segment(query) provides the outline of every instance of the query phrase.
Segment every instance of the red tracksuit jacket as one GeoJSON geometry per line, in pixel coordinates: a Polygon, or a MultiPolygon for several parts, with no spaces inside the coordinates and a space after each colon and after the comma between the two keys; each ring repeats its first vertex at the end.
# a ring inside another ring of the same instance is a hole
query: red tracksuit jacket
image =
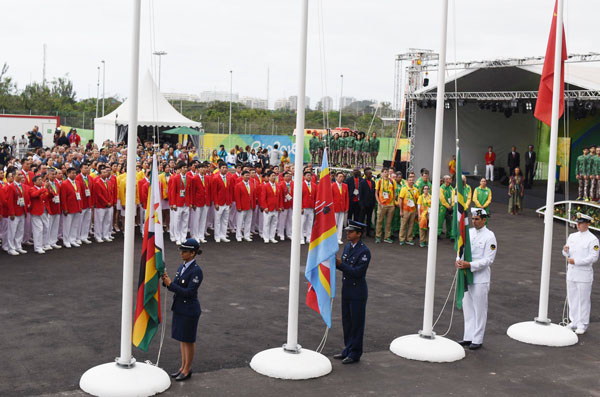
{"type": "Polygon", "coordinates": [[[332,182],[331,186],[333,197],[333,206],[334,212],[347,212],[349,208],[349,203],[348,186],[344,183],[341,184],[342,191],[341,192],[337,182],[332,182]]]}
{"type": "Polygon", "coordinates": [[[256,196],[256,189],[254,185],[252,180],[248,181],[247,189],[243,179],[236,184],[234,193],[236,205],[236,209],[244,211],[253,210],[256,206],[257,197],[256,196]],[[251,190],[248,193],[248,189],[251,190]]]}

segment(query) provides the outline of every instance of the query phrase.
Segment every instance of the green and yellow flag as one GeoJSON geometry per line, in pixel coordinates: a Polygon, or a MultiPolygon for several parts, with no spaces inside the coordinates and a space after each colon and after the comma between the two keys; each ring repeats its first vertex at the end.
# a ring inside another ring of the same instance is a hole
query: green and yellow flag
{"type": "MultiPolygon", "coordinates": [[[[457,201],[454,207],[453,218],[453,229],[455,229],[455,249],[457,253],[457,260],[464,260],[470,262],[472,259],[469,232],[467,200],[465,187],[463,186],[461,164],[460,148],[457,145],[456,166],[456,189],[457,201]]],[[[468,285],[473,283],[473,275],[470,269],[459,269],[457,277],[456,298],[456,304],[458,309],[462,309],[462,303],[464,292],[468,290],[468,285]]]]}
{"type": "Polygon", "coordinates": [[[161,198],[157,166],[156,154],[154,154],[151,174],[147,208],[144,226],[144,234],[136,304],[132,339],[134,345],[142,350],[147,351],[150,343],[156,332],[161,321],[160,304],[160,295],[159,282],[164,271],[163,252],[164,244],[163,240],[162,213],[160,205],[161,198]]]}

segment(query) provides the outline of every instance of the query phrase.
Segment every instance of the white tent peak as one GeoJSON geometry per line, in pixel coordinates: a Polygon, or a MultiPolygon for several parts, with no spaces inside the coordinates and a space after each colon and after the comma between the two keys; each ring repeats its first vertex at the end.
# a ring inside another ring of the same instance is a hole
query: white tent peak
{"type": "MultiPolygon", "coordinates": [[[[140,82],[138,90],[138,126],[145,126],[170,127],[179,127],[183,126],[192,127],[201,127],[202,124],[187,118],[177,111],[163,96],[155,83],[150,71],[147,70],[140,82]]],[[[94,119],[94,138],[96,142],[102,142],[107,139],[115,140],[116,134],[116,126],[129,124],[129,99],[126,99],[117,109],[103,117],[94,119]]]]}

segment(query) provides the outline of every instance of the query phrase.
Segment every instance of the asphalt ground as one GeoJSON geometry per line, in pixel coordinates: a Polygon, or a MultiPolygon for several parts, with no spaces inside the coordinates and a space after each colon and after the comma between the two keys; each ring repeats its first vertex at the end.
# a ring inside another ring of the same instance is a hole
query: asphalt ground
{"type": "MultiPolygon", "coordinates": [[[[282,345],[286,340],[290,242],[267,245],[257,239],[251,243],[205,244],[199,262],[204,272],[204,281],[199,290],[203,313],[200,319],[193,377],[187,382],[173,383],[166,395],[181,396],[207,395],[214,396],[257,395],[265,396],[302,395],[313,392],[352,396],[375,395],[387,396],[402,395],[600,395],[598,372],[600,361],[600,312],[595,304],[600,298],[598,288],[592,290],[592,325],[576,347],[550,348],[523,344],[506,337],[506,328],[516,322],[531,320],[537,315],[544,221],[530,209],[520,216],[507,216],[505,205],[493,204],[493,217],[488,225],[498,239],[498,253],[493,267],[488,320],[484,347],[456,363],[436,364],[406,360],[389,353],[389,344],[396,337],[417,332],[422,324],[425,277],[426,248],[374,243],[373,239],[364,240],[373,253],[368,275],[369,293],[363,358],[359,364],[345,367],[333,359],[333,373],[320,379],[299,382],[274,380],[255,373],[247,366],[253,355],[265,349],[282,345]]],[[[89,368],[112,360],[119,355],[123,240],[120,234],[115,242],[49,252],[45,255],[0,256],[3,277],[0,290],[0,350],[3,355],[0,365],[0,396],[44,395],[81,395],[78,386],[80,376],[89,368]]],[[[566,238],[563,223],[555,222],[550,291],[549,317],[556,323],[561,319],[565,297],[565,266],[560,250],[566,238]]],[[[299,322],[299,341],[305,348],[316,349],[326,329],[320,317],[303,303],[307,285],[301,275],[299,322]]],[[[452,245],[447,239],[439,243],[434,312],[436,317],[446,298],[454,274],[452,245]]],[[[333,326],[323,353],[331,357],[342,349],[340,301],[341,278],[338,273],[337,294],[333,314],[333,326]]],[[[170,336],[170,315],[168,311],[166,333],[160,364],[168,373],[179,367],[179,346],[170,336]]],[[[156,361],[160,338],[158,333],[148,353],[133,348],[137,361],[156,361]]],[[[180,261],[176,246],[167,239],[166,256],[168,270],[172,275],[180,261]]],[[[448,338],[461,339],[463,329],[462,313],[456,311],[448,338]]],[[[450,303],[435,329],[441,335],[449,327],[450,303]]],[[[137,235],[135,283],[141,239],[137,235]]],[[[305,262],[307,247],[303,246],[301,263],[305,262]]]]}

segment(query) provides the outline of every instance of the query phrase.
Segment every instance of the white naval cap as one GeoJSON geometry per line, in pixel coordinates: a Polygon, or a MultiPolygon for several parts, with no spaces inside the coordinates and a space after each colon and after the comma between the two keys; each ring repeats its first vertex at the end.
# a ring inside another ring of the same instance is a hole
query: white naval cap
{"type": "Polygon", "coordinates": [[[485,217],[487,216],[487,212],[482,208],[471,208],[471,215],[474,216],[485,217]]]}
{"type": "Polygon", "coordinates": [[[586,222],[591,223],[593,219],[588,215],[578,212],[576,215],[578,224],[580,222],[586,222]]]}

